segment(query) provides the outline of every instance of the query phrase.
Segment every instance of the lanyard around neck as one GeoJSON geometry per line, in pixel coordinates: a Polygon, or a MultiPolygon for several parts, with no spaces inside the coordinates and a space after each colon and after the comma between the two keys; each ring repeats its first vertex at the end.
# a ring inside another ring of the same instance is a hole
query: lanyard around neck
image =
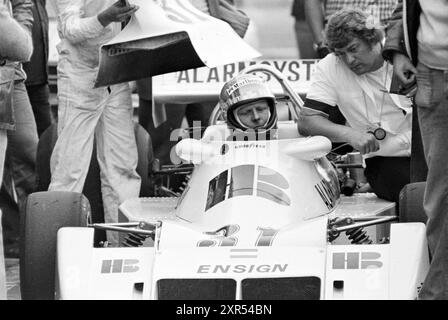
{"type": "MultiPolygon", "coordinates": [[[[381,125],[382,116],[384,104],[385,99],[386,91],[382,89],[379,90],[382,91],[382,95],[380,107],[376,109],[379,109],[378,124],[380,127],[381,125]]],[[[366,96],[364,91],[363,90],[363,95],[364,99],[366,116],[368,121],[371,122],[373,122],[370,118],[368,110],[367,101],[366,96]]],[[[383,87],[386,88],[387,81],[388,77],[389,63],[386,62],[386,69],[384,79],[383,87]]],[[[375,105],[377,106],[376,102],[374,100],[375,105]]]]}

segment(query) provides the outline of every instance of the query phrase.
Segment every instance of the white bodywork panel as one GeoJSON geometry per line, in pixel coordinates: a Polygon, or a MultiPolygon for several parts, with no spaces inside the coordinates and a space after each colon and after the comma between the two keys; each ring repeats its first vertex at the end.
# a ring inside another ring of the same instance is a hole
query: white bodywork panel
{"type": "Polygon", "coordinates": [[[355,300],[366,299],[370,300],[379,299],[390,299],[394,300],[413,299],[417,297],[418,291],[422,284],[429,267],[429,261],[425,231],[425,226],[421,223],[400,223],[391,225],[391,233],[390,244],[384,245],[337,245],[328,247],[327,256],[326,299],[344,299],[355,300]],[[343,288],[335,288],[335,281],[343,281],[343,288]]]}
{"type": "Polygon", "coordinates": [[[421,223],[408,223],[404,224],[398,224],[392,225],[391,232],[391,237],[396,240],[391,243],[390,256],[390,279],[389,286],[390,294],[389,299],[413,299],[417,296],[417,292],[421,287],[429,268],[429,257],[425,225],[421,223]]]}
{"type": "Polygon", "coordinates": [[[390,245],[339,245],[337,246],[329,246],[327,253],[327,275],[325,283],[326,289],[325,299],[335,300],[346,299],[352,300],[369,299],[388,299],[389,295],[389,288],[388,284],[390,274],[389,270],[390,266],[390,245]],[[338,289],[335,281],[343,281],[343,289],[338,289]]]}
{"type": "Polygon", "coordinates": [[[227,22],[217,19],[198,10],[188,1],[182,0],[165,0],[160,2],[144,0],[132,0],[128,2],[140,6],[124,30],[106,44],[101,47],[100,64],[95,86],[104,86],[120,82],[129,81],[180,70],[185,70],[202,66],[213,67],[239,61],[247,61],[260,56],[260,53],[247,44],[230,26],[227,22]]]}
{"type": "Polygon", "coordinates": [[[155,249],[151,247],[131,248],[112,248],[102,249],[93,247],[93,229],[83,228],[63,228],[58,232],[57,281],[59,285],[57,298],[70,300],[87,299],[117,299],[122,300],[143,298],[143,293],[135,287],[142,283],[147,285],[151,279],[155,249]],[[77,246],[72,245],[76,242],[77,246]]]}
{"type": "MultiPolygon", "coordinates": [[[[321,235],[315,237],[317,228],[321,230],[325,219],[318,218],[314,225],[306,230],[290,230],[280,231],[271,246],[260,247],[243,245],[232,247],[196,247],[196,242],[200,240],[200,233],[193,239],[185,238],[196,231],[179,231],[179,227],[169,225],[165,231],[167,238],[179,238],[159,248],[150,247],[130,248],[109,248],[103,249],[93,248],[93,230],[85,228],[62,228],[58,236],[58,290],[60,299],[157,299],[157,281],[161,279],[234,279],[237,284],[236,298],[241,299],[241,283],[244,279],[269,278],[318,277],[321,281],[320,299],[347,299],[351,300],[368,299],[414,299],[428,269],[428,258],[423,224],[391,224],[391,244],[379,245],[331,245],[311,239],[323,239],[321,235]],[[298,234],[302,234],[302,239],[293,239],[298,234]],[[75,241],[79,244],[75,247],[71,244],[75,241]],[[181,239],[188,240],[185,244],[181,239]]],[[[162,237],[161,242],[167,240],[162,237]]]]}
{"type": "MultiPolygon", "coordinates": [[[[309,276],[324,278],[325,270],[325,249],[317,247],[282,247],[278,248],[268,247],[259,247],[250,252],[253,257],[239,258],[241,252],[236,249],[222,248],[199,248],[187,250],[168,250],[157,255],[154,270],[153,286],[160,279],[184,279],[195,278],[232,279],[236,280],[236,299],[241,299],[241,281],[245,279],[264,278],[304,277],[309,276]],[[179,261],[182,261],[182,268],[179,267],[179,261]]],[[[157,300],[157,293],[154,286],[152,298],[157,300]]]]}

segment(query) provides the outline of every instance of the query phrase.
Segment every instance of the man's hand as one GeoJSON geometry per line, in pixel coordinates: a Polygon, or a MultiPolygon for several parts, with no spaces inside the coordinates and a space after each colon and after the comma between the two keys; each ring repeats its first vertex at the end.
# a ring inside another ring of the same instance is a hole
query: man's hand
{"type": "Polygon", "coordinates": [[[316,47],[316,52],[319,59],[322,59],[326,57],[330,52],[329,48],[322,42],[320,42],[316,47]]]}
{"type": "Polygon", "coordinates": [[[118,1],[111,6],[98,14],[98,19],[101,24],[105,27],[109,25],[110,23],[115,22],[123,22],[127,21],[133,13],[137,11],[139,7],[135,5],[131,5],[126,1],[124,6],[122,1],[118,1]]]}
{"type": "Polygon", "coordinates": [[[358,132],[355,134],[353,134],[347,142],[355,149],[359,151],[362,154],[367,154],[373,152],[375,152],[379,150],[379,143],[378,141],[373,134],[369,133],[358,132]]]}
{"type": "Polygon", "coordinates": [[[408,57],[400,53],[396,52],[393,56],[394,73],[396,74],[402,83],[403,87],[408,87],[417,80],[415,76],[417,73],[417,69],[413,65],[408,57]]]}

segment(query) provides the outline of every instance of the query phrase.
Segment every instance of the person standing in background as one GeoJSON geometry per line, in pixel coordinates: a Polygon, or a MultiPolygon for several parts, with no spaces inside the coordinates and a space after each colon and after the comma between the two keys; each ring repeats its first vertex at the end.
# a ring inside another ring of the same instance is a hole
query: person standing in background
{"type": "MultiPolygon", "coordinates": [[[[5,157],[7,146],[7,131],[13,130],[15,126],[13,112],[13,93],[15,74],[15,62],[28,61],[32,53],[32,44],[31,37],[23,27],[19,25],[12,16],[11,3],[7,0],[0,0],[0,31],[0,61],[0,185],[2,185],[3,172],[5,157]],[[8,32],[3,32],[3,30],[8,30],[8,32]]],[[[0,265],[2,269],[0,272],[0,299],[6,299],[6,284],[3,255],[0,258],[0,265]]],[[[0,227],[0,237],[3,237],[1,225],[0,227]]],[[[0,254],[4,251],[0,248],[0,254]]],[[[0,245],[4,242],[0,240],[0,245]]]]}
{"type": "MultiPolygon", "coordinates": [[[[13,256],[18,255],[19,227],[19,212],[23,212],[25,208],[27,196],[35,190],[36,183],[35,172],[35,162],[38,139],[36,125],[32,109],[25,86],[26,75],[22,67],[22,63],[13,63],[14,67],[14,83],[12,100],[13,106],[13,118],[15,123],[14,130],[8,131],[8,147],[6,151],[5,166],[5,170],[3,178],[2,199],[1,207],[5,209],[3,218],[5,245],[10,245],[11,251],[13,256]],[[15,193],[17,196],[17,204],[15,198],[15,193]]],[[[31,0],[10,0],[13,16],[23,29],[31,36],[33,24],[33,17],[32,10],[33,4],[31,0]]]]}
{"type": "MultiPolygon", "coordinates": [[[[56,0],[58,15],[58,29],[61,41],[58,45],[59,58],[58,65],[58,138],[52,153],[50,164],[51,170],[51,181],[48,191],[82,192],[90,164],[95,136],[98,163],[100,167],[101,187],[106,223],[118,222],[118,206],[127,199],[139,197],[141,180],[136,171],[138,156],[132,116],[133,112],[130,87],[128,83],[121,83],[107,87],[93,88],[99,66],[99,47],[121,32],[121,23],[127,21],[139,7],[112,0],[56,0]]],[[[108,233],[108,240],[115,245],[119,242],[116,233],[108,233]]]]}
{"type": "Polygon", "coordinates": [[[48,31],[48,17],[46,9],[46,0],[32,0],[33,4],[33,14],[34,22],[32,30],[33,45],[34,49],[30,62],[24,64],[23,66],[28,78],[25,83],[28,94],[32,107],[36,122],[39,137],[51,124],[51,112],[49,100],[48,69],[49,38],[48,31]]]}
{"type": "Polygon", "coordinates": [[[324,31],[329,17],[333,14],[341,9],[348,7],[357,8],[367,12],[373,16],[376,24],[387,25],[397,5],[397,0],[304,0],[305,17],[311,31],[314,43],[314,45],[318,58],[324,58],[329,52],[329,51],[325,44],[324,31]]]}
{"type": "Polygon", "coordinates": [[[448,153],[447,141],[448,137],[448,0],[425,1],[411,0],[403,0],[397,8],[388,31],[386,43],[383,50],[383,56],[393,63],[395,72],[400,79],[403,87],[410,87],[416,80],[417,88],[415,101],[428,171],[423,205],[427,217],[426,232],[431,258],[431,262],[428,274],[419,293],[419,299],[426,300],[448,300],[448,214],[447,210],[448,194],[448,167],[447,163],[448,153]]]}
{"type": "Polygon", "coordinates": [[[298,49],[299,49],[299,59],[315,59],[318,57],[317,53],[314,48],[313,43],[313,38],[305,16],[305,11],[304,0],[294,0],[291,13],[295,20],[294,25],[294,29],[296,37],[298,49]]]}

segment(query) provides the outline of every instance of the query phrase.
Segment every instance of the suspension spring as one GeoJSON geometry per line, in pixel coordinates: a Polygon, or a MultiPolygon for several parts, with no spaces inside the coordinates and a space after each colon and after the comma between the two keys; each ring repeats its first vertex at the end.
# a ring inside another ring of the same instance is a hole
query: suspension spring
{"type": "Polygon", "coordinates": [[[372,244],[373,242],[367,234],[367,230],[366,232],[363,227],[358,227],[360,228],[356,228],[349,230],[345,231],[348,238],[351,242],[353,244],[372,244]]]}
{"type": "Polygon", "coordinates": [[[150,237],[151,236],[145,235],[143,235],[135,233],[129,233],[126,238],[122,241],[122,245],[125,247],[141,247],[146,239],[150,237]]]}
{"type": "Polygon", "coordinates": [[[187,186],[191,178],[191,174],[189,174],[185,176],[185,180],[184,180],[179,188],[180,194],[182,194],[187,186]]]}

